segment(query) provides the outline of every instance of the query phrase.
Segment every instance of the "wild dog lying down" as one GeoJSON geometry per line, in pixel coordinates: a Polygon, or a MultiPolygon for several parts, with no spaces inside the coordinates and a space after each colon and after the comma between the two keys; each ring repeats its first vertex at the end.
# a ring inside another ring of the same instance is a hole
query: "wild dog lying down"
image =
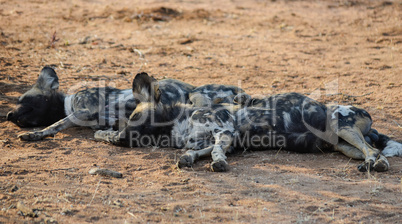
{"type": "MultiPolygon", "coordinates": [[[[28,127],[49,126],[42,130],[29,132],[19,135],[20,139],[28,141],[40,140],[48,136],[52,136],[62,130],[74,126],[86,126],[95,129],[107,129],[117,125],[117,121],[124,125],[135,108],[137,103],[133,96],[132,90],[128,89],[122,90],[109,87],[93,88],[80,91],[72,95],[66,95],[58,91],[59,86],[58,77],[53,69],[49,67],[44,67],[40,73],[35,85],[18,99],[17,108],[7,114],[7,120],[11,121],[21,127],[28,127]]],[[[164,93],[159,95],[161,102],[168,104],[175,102],[187,102],[189,93],[195,87],[177,80],[167,79],[159,81],[159,88],[164,93]]]]}
{"type": "Polygon", "coordinates": [[[189,149],[180,159],[178,163],[178,167],[191,166],[199,157],[212,155],[212,161],[211,167],[213,171],[226,171],[228,167],[225,154],[232,148],[269,149],[284,149],[299,152],[314,152],[324,150],[337,150],[352,158],[366,160],[363,164],[358,167],[360,171],[370,170],[385,171],[389,169],[389,164],[387,160],[379,151],[365,142],[364,135],[376,144],[386,144],[384,152],[388,155],[402,153],[402,144],[390,140],[384,135],[379,135],[371,129],[371,119],[368,113],[364,110],[349,106],[332,106],[328,107],[300,94],[295,93],[281,94],[260,100],[256,99],[250,100],[249,96],[243,93],[235,97],[235,101],[243,104],[243,108],[237,105],[213,105],[209,107],[201,107],[178,104],[162,104],[158,99],[156,81],[149,77],[136,77],[133,83],[135,94],[144,94],[145,101],[141,102],[133,112],[126,127],[121,132],[115,131],[98,131],[94,134],[96,139],[105,141],[124,146],[139,147],[149,146],[170,147],[189,149]]]}
{"type": "Polygon", "coordinates": [[[190,98],[196,101],[193,105],[179,103],[171,104],[165,104],[158,99],[158,83],[151,77],[147,76],[137,75],[133,82],[133,88],[134,96],[139,99],[144,99],[137,106],[130,117],[126,127],[121,132],[117,131],[98,131],[94,134],[96,139],[113,143],[113,144],[132,147],[147,147],[151,146],[186,149],[193,149],[186,152],[187,157],[183,156],[179,162],[179,166],[191,166],[196,158],[203,156],[212,155],[213,162],[211,166],[214,171],[223,171],[227,170],[227,165],[225,153],[230,149],[232,142],[233,134],[236,133],[233,112],[219,104],[210,104],[216,101],[224,102],[230,99],[233,101],[234,95],[245,92],[239,88],[231,86],[211,85],[202,86],[194,89],[190,95],[190,98]]]}
{"type": "Polygon", "coordinates": [[[266,146],[301,152],[309,152],[328,151],[333,150],[341,152],[350,158],[364,160],[366,161],[357,167],[361,171],[371,170],[380,171],[385,171],[389,169],[389,164],[385,156],[402,156],[402,144],[391,140],[386,135],[380,134],[374,129],[371,130],[372,120],[368,112],[362,109],[351,106],[331,105],[325,105],[303,95],[296,93],[277,94],[263,99],[253,99],[244,92],[235,97],[234,101],[243,105],[244,107],[236,112],[236,129],[239,135],[240,143],[243,147],[258,148],[258,144],[264,149],[266,146]],[[250,139],[250,136],[255,139],[261,139],[257,144],[250,139]],[[374,148],[371,144],[383,149],[382,153],[379,149],[374,148]],[[277,137],[276,142],[271,139],[277,137]]]}

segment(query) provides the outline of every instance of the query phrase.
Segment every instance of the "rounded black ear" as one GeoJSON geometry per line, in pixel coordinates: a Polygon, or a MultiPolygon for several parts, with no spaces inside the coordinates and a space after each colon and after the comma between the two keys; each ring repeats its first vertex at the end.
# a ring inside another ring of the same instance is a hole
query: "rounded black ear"
{"type": "Polygon", "coordinates": [[[133,94],[138,95],[142,98],[148,101],[153,101],[158,102],[160,99],[160,92],[158,83],[156,79],[150,76],[147,73],[143,72],[137,74],[133,81],[133,87],[132,85],[133,94]]]}
{"type": "Polygon", "coordinates": [[[55,71],[50,67],[44,67],[41,71],[39,75],[38,79],[36,83],[36,87],[42,90],[49,91],[53,90],[57,90],[59,88],[59,84],[58,77],[55,71]]]}

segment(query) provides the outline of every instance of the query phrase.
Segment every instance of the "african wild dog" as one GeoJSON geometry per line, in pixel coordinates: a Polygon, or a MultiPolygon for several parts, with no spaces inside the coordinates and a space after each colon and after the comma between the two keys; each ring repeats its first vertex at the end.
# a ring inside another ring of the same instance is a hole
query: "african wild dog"
{"type": "MultiPolygon", "coordinates": [[[[253,99],[244,92],[235,97],[234,101],[243,105],[243,108],[236,112],[236,129],[239,134],[240,144],[244,147],[248,147],[255,148],[256,144],[251,141],[250,136],[259,139],[272,140],[272,135],[279,137],[284,137],[285,143],[276,147],[299,152],[315,152],[325,150],[333,150],[341,152],[350,158],[364,160],[366,161],[357,168],[361,171],[371,170],[380,171],[385,171],[389,169],[389,164],[385,156],[402,156],[402,144],[391,140],[387,136],[378,133],[375,129],[371,129],[372,120],[368,112],[362,109],[351,106],[331,105],[326,105],[318,102],[301,94],[293,93],[278,94],[262,99],[253,99]],[[382,152],[371,145],[384,149],[382,152]],[[266,137],[269,132],[270,137],[266,137]]],[[[271,142],[258,142],[264,148],[271,142]]]]}
{"type": "MultiPolygon", "coordinates": [[[[110,87],[92,88],[80,91],[72,95],[66,95],[58,91],[59,86],[58,77],[53,69],[49,67],[44,67],[40,73],[35,85],[18,99],[17,108],[7,114],[7,120],[11,121],[21,127],[28,127],[49,126],[42,130],[24,133],[18,136],[20,139],[30,141],[40,140],[48,136],[52,136],[62,130],[74,126],[87,126],[96,129],[107,129],[117,125],[118,122],[125,124],[137,104],[131,89],[122,90],[110,87]]],[[[163,93],[159,95],[161,102],[169,104],[173,102],[187,102],[189,93],[195,87],[177,80],[167,79],[159,81],[159,87],[163,93]]]]}
{"type": "Polygon", "coordinates": [[[189,97],[195,101],[193,105],[179,103],[169,104],[165,104],[159,100],[158,84],[154,78],[141,74],[136,76],[133,82],[133,91],[135,96],[144,99],[137,106],[130,117],[126,127],[121,132],[117,131],[98,131],[94,134],[96,139],[113,143],[113,144],[132,147],[142,147],[153,146],[186,149],[191,149],[186,152],[186,155],[181,157],[179,166],[191,166],[197,157],[212,155],[213,161],[211,165],[212,170],[217,171],[223,171],[227,170],[226,153],[231,147],[232,139],[235,132],[233,112],[231,110],[237,105],[226,106],[219,104],[214,104],[215,101],[223,102],[229,99],[233,100],[234,96],[245,91],[233,86],[209,85],[199,87],[193,90],[189,97]],[[205,96],[203,100],[201,96],[205,96]]]}

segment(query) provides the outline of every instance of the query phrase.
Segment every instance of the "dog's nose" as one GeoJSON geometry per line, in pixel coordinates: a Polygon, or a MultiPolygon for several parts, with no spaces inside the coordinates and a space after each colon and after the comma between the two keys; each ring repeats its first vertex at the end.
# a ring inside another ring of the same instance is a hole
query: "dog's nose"
{"type": "Polygon", "coordinates": [[[7,117],[7,121],[11,121],[11,120],[13,117],[13,113],[11,110],[7,115],[6,119],[7,117]]]}

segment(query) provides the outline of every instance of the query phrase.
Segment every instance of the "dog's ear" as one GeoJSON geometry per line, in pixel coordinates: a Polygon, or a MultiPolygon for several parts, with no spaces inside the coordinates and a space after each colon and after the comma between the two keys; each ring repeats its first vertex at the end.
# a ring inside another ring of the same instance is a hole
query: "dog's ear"
{"type": "Polygon", "coordinates": [[[155,102],[159,102],[161,94],[160,92],[158,83],[156,79],[150,76],[146,73],[142,72],[137,74],[133,81],[133,85],[132,90],[133,90],[133,94],[138,96],[143,99],[138,99],[140,100],[144,100],[149,102],[153,101],[155,102]]]}
{"type": "Polygon", "coordinates": [[[58,77],[56,73],[52,68],[48,67],[44,67],[41,71],[37,81],[36,83],[36,87],[42,90],[47,91],[56,90],[59,88],[59,84],[58,77]]]}

